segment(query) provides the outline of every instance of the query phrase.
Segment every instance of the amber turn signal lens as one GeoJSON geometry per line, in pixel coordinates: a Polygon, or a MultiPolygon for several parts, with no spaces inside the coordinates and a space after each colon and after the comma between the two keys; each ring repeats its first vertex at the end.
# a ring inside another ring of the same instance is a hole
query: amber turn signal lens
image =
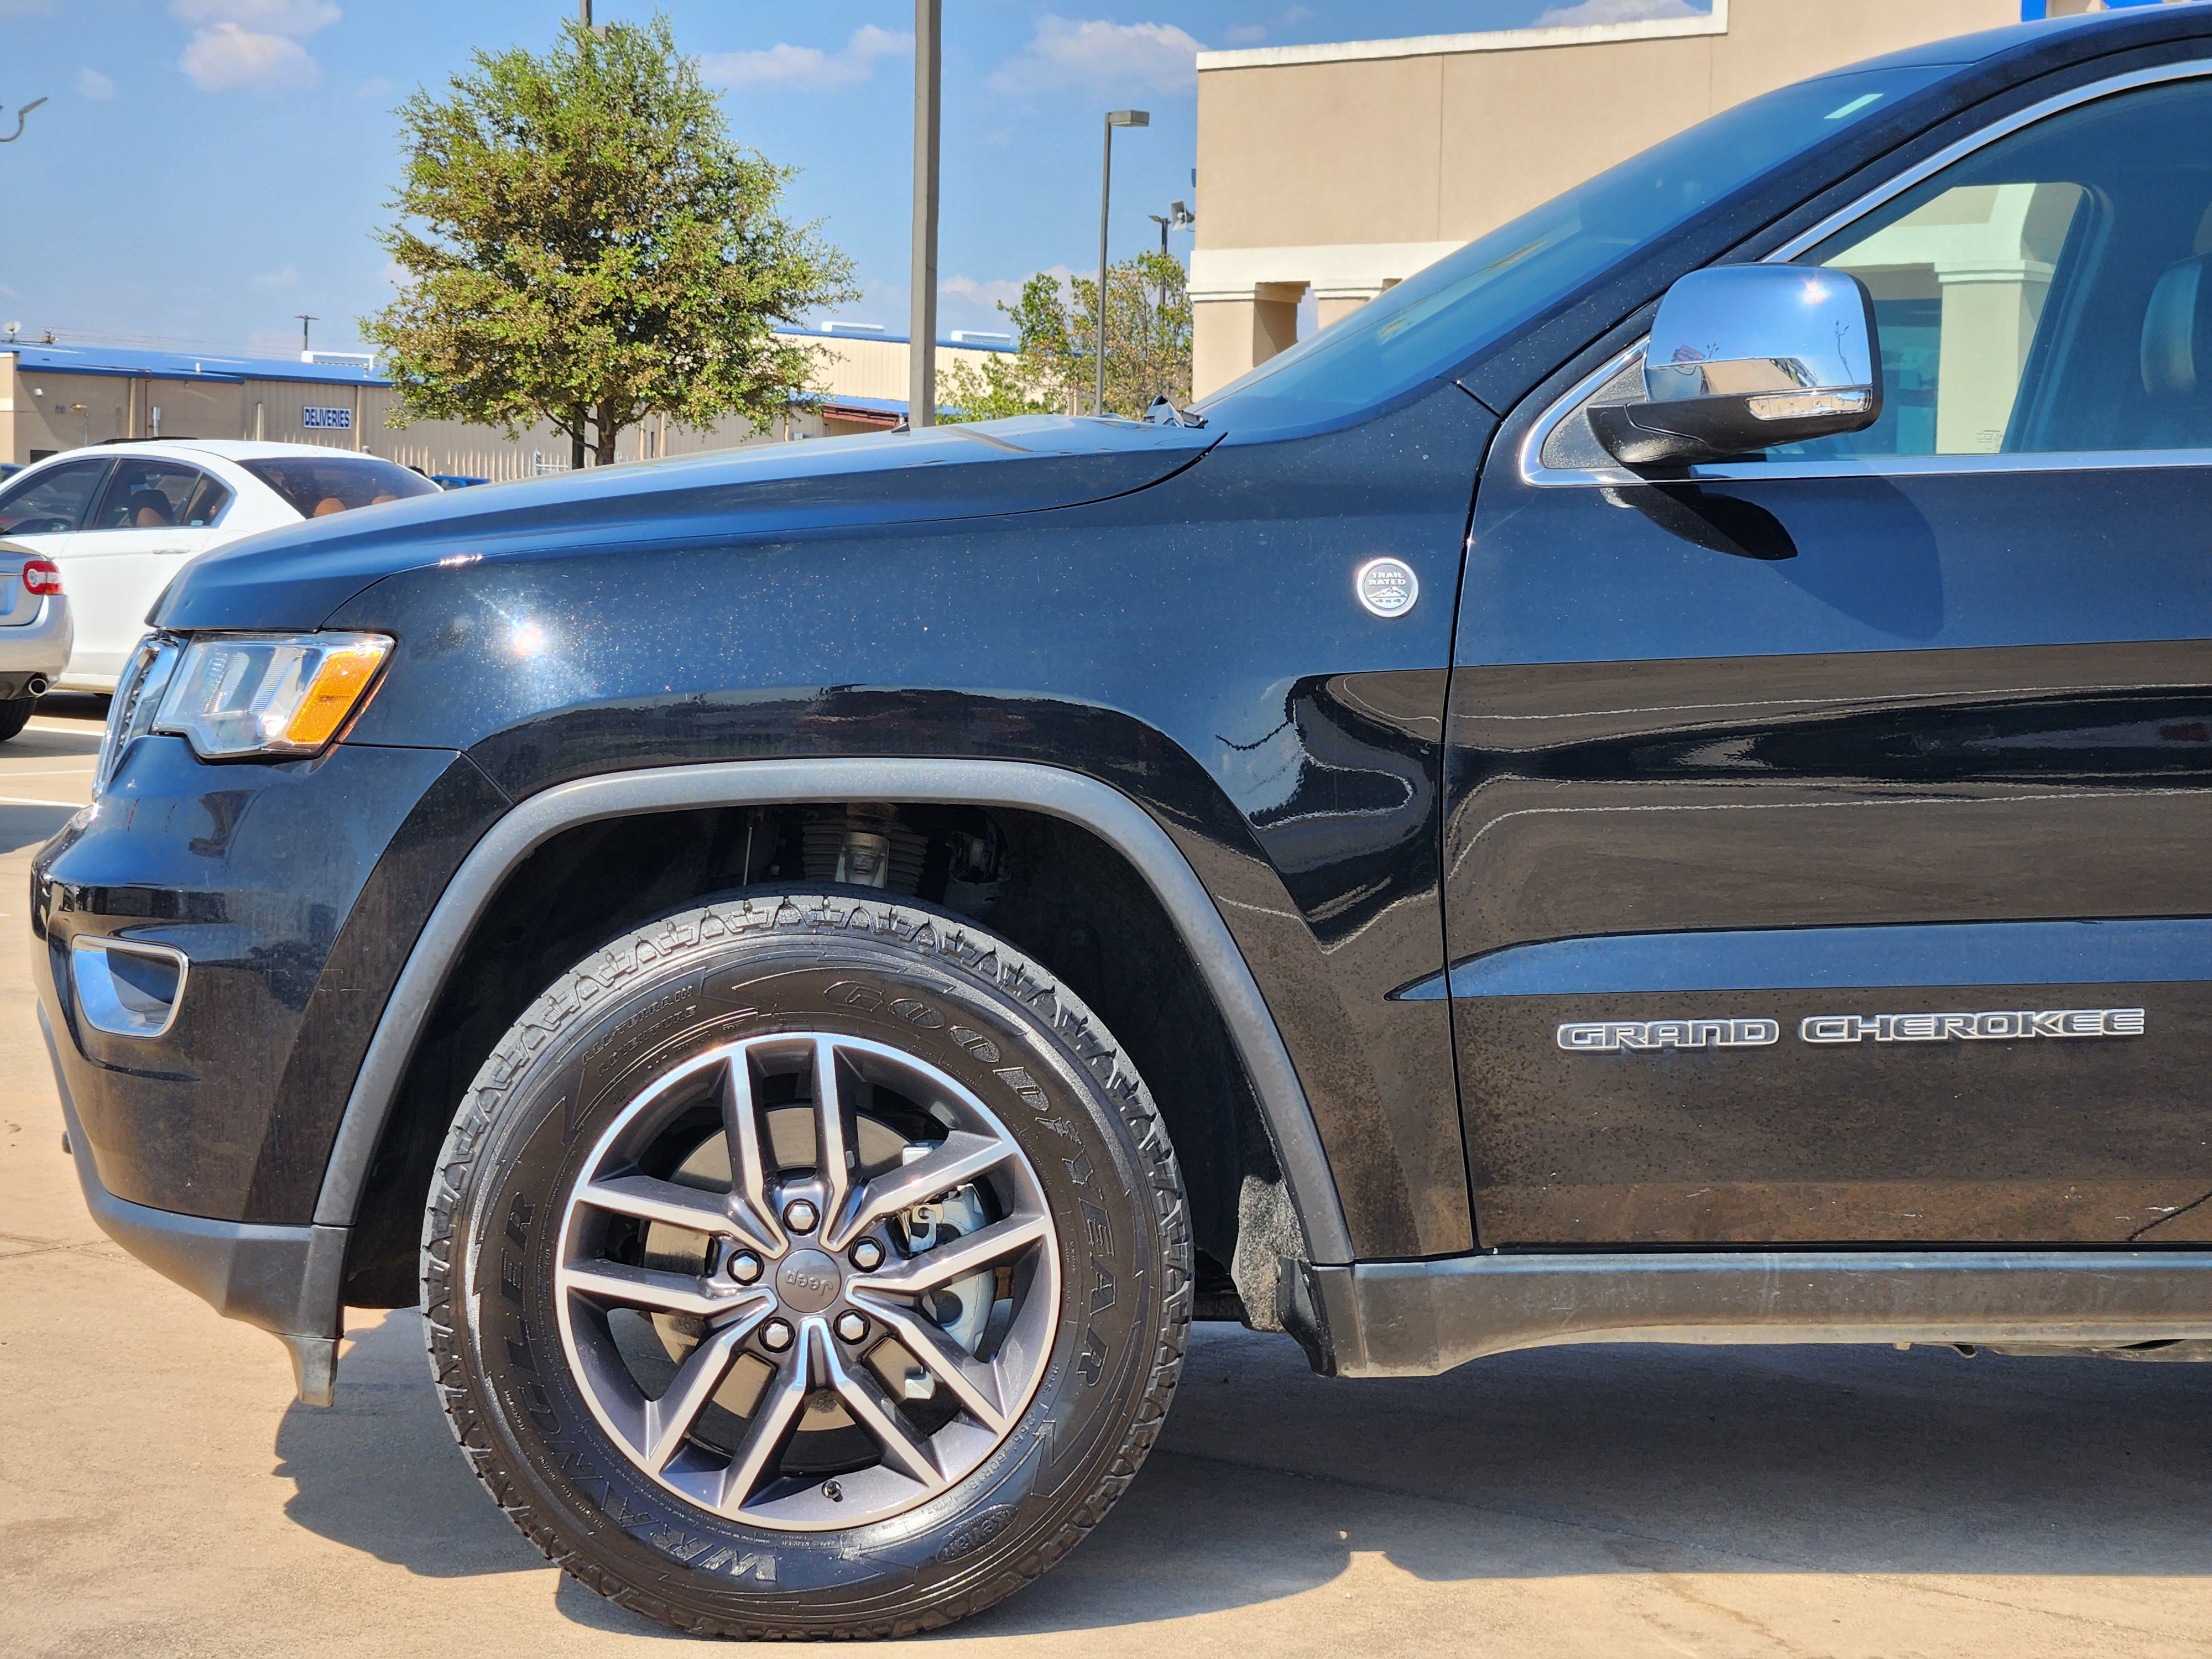
{"type": "Polygon", "coordinates": [[[303,747],[318,747],[326,742],[354,710],[385,657],[389,646],[381,642],[362,644],[328,653],[321,663],[297,713],[285,729],[286,742],[303,747]]]}

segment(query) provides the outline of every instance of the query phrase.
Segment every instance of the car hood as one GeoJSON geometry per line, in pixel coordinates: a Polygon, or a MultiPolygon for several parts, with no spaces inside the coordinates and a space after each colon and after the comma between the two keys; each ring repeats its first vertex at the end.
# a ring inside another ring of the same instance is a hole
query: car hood
{"type": "Polygon", "coordinates": [[[907,432],[771,445],[608,468],[389,503],[253,536],[204,555],[179,574],[149,617],[155,627],[313,629],[361,590],[386,576],[453,559],[555,550],[770,537],[829,529],[970,519],[1082,504],[1139,490],[1190,465],[1220,434],[1192,428],[1113,419],[1031,416],[907,432]]]}

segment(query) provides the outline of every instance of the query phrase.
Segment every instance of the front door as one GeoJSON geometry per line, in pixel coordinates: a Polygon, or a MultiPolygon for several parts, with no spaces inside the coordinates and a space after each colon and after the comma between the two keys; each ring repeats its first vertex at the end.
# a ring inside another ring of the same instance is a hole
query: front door
{"type": "MultiPolygon", "coordinates": [[[[1695,483],[1655,485],[1612,468],[1573,403],[1522,413],[1495,445],[1480,489],[1455,644],[1447,846],[1449,978],[1480,1243],[1486,1245],[1898,1241],[2042,1243],[2212,1238],[2212,81],[2181,79],[2084,100],[1987,144],[1876,206],[1800,257],[1857,275],[1877,301],[1886,412],[1872,431],[1698,471],[1695,483]]],[[[1589,396],[1625,402],[1631,374],[1613,374],[1589,396]]]]}
{"type": "Polygon", "coordinates": [[[57,550],[76,635],[64,683],[112,685],[143,634],[148,612],[178,569],[208,544],[210,526],[230,500],[229,489],[198,469],[178,461],[126,456],[119,459],[85,527],[57,550]]]}
{"type": "Polygon", "coordinates": [[[113,462],[106,457],[66,461],[33,471],[0,489],[0,538],[40,557],[52,558],[79,532],[96,501],[113,462]]]}

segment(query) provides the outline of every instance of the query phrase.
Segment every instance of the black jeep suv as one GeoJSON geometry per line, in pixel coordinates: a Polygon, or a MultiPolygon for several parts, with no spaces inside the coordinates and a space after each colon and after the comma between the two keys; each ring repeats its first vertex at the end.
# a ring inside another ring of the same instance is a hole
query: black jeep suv
{"type": "Polygon", "coordinates": [[[422,1306],[436,1382],[465,1453],[507,1513],[569,1572],[636,1608],[700,1632],[859,1634],[925,1629],[1007,1595],[1069,1549],[1129,1482],[1163,1421],[1193,1317],[1287,1332],[1330,1375],[1427,1374],[1516,1346],[1601,1340],[1970,1342],[2069,1352],[2193,1358],[2212,1325],[2212,11],[2184,4],[1996,32],[1820,77],[1725,112],[1465,248],[1199,405],[1146,421],[1032,419],[707,456],[399,504],[257,538],[190,567],[114,699],[96,800],[37,856],[32,904],[45,1020],[85,1192],[101,1225],[148,1262],[289,1345],[305,1399],[331,1398],[343,1306],[422,1306]]]}

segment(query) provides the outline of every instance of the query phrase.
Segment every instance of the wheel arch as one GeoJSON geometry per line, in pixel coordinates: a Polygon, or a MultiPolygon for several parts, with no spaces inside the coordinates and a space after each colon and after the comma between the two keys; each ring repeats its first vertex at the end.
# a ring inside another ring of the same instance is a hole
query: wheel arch
{"type": "Polygon", "coordinates": [[[861,799],[897,805],[985,808],[1034,814],[1086,831],[1120,855],[1150,890],[1218,1016],[1267,1131],[1308,1261],[1328,1266],[1352,1260],[1349,1233],[1311,1109],[1259,987],[1212,901],[1175,842],[1152,815],[1109,784],[1060,768],[1032,762],[822,757],[718,763],[602,774],[554,787],[526,799],[492,826],[455,872],[416,939],[375,1029],[341,1116],[314,1212],[318,1226],[349,1229],[360,1215],[382,1140],[441,994],[501,895],[535,854],[567,832],[614,819],[752,806],[801,807],[861,799]]]}

